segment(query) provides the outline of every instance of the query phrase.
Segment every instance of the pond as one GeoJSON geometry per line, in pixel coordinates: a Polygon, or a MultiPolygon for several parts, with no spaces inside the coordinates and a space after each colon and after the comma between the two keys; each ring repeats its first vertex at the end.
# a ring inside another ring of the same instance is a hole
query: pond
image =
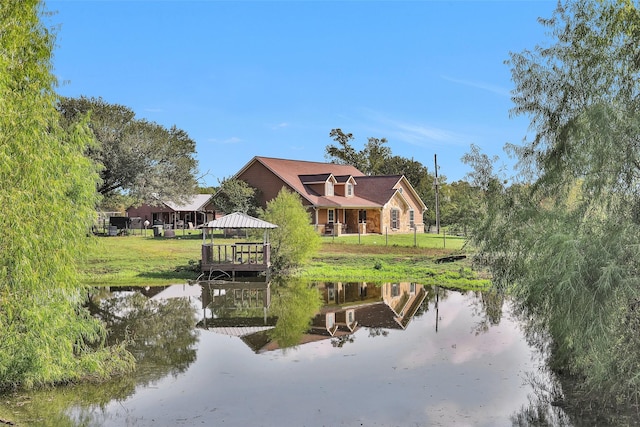
{"type": "Polygon", "coordinates": [[[88,384],[0,396],[0,426],[2,420],[30,426],[193,426],[197,425],[254,426],[488,426],[581,424],[552,403],[557,386],[535,349],[528,345],[520,326],[502,297],[491,293],[451,291],[409,283],[375,285],[364,283],[302,283],[270,284],[248,282],[235,284],[181,285],[160,288],[104,290],[93,296],[90,310],[109,324],[111,343],[129,336],[139,366],[134,374],[99,385],[88,384]]]}

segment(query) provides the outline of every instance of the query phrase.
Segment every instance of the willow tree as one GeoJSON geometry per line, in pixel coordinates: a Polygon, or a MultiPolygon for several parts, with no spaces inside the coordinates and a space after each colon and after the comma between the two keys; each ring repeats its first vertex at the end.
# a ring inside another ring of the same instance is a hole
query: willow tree
{"type": "Polygon", "coordinates": [[[0,203],[2,211],[0,222],[0,388],[49,384],[89,377],[99,378],[130,366],[130,357],[121,347],[99,348],[104,336],[104,327],[81,307],[87,291],[78,282],[77,265],[87,243],[86,233],[94,212],[97,176],[92,163],[83,154],[87,145],[92,139],[86,127],[79,125],[66,132],[60,126],[56,106],[55,79],[51,72],[51,58],[54,36],[41,22],[42,6],[35,0],[3,2],[0,8],[0,203]]]}
{"type": "Polygon", "coordinates": [[[487,159],[472,153],[467,159],[479,166],[477,176],[487,195],[487,219],[476,231],[477,243],[491,266],[497,283],[511,291],[537,332],[548,333],[552,366],[579,378],[586,396],[613,401],[640,398],[640,360],[637,356],[640,320],[640,145],[640,14],[632,1],[572,1],[559,5],[551,19],[541,19],[552,38],[550,45],[512,54],[508,64],[512,67],[514,114],[529,116],[533,138],[510,147],[518,157],[521,170],[530,185],[506,187],[488,172],[487,159]]]}

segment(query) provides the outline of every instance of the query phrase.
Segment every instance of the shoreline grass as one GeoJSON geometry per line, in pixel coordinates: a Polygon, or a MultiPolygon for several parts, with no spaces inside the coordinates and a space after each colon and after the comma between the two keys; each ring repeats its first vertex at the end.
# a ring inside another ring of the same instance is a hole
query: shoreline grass
{"type": "MultiPolygon", "coordinates": [[[[388,282],[411,281],[423,284],[470,290],[485,289],[489,284],[489,279],[485,274],[473,270],[470,258],[450,263],[436,263],[439,258],[454,255],[470,255],[471,251],[465,247],[465,240],[461,237],[425,234],[388,236],[376,235],[324,237],[320,250],[296,272],[296,276],[312,281],[371,282],[388,282]]],[[[200,232],[193,232],[189,235],[178,235],[173,238],[154,238],[151,234],[113,237],[90,237],[96,241],[81,266],[84,283],[90,286],[159,286],[186,282],[199,276],[198,263],[200,259],[202,239],[200,232]]],[[[220,234],[214,237],[214,242],[239,241],[243,239],[224,237],[220,234]]]]}

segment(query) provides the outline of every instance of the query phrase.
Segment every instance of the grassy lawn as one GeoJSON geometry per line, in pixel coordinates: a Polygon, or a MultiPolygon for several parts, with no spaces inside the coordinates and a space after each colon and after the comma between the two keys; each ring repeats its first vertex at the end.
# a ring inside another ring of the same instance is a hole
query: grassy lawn
{"type": "Polygon", "coordinates": [[[388,247],[392,249],[396,247],[412,247],[434,249],[443,249],[449,251],[462,249],[465,242],[463,237],[451,235],[417,233],[415,234],[404,234],[388,235],[370,234],[358,236],[359,235],[346,235],[338,237],[327,236],[323,236],[323,242],[337,244],[352,245],[356,245],[360,244],[365,246],[388,247]]]}
{"type": "MultiPolygon", "coordinates": [[[[423,284],[432,284],[463,289],[478,289],[489,285],[486,277],[473,271],[469,259],[448,263],[437,263],[437,259],[451,255],[465,254],[469,251],[464,246],[464,238],[447,236],[445,241],[442,235],[419,234],[386,236],[379,235],[324,237],[321,249],[297,274],[302,277],[314,281],[352,281],[385,282],[414,281],[423,284]]],[[[174,238],[153,238],[152,234],[114,237],[92,237],[94,244],[82,266],[85,283],[95,286],[153,286],[182,283],[199,275],[198,265],[203,237],[198,233],[193,231],[191,235],[178,235],[174,238]]],[[[237,238],[225,238],[221,235],[215,235],[215,242],[219,244],[243,241],[237,238]]]]}
{"type": "Polygon", "coordinates": [[[447,238],[446,248],[443,247],[442,236],[422,234],[418,236],[417,246],[414,246],[413,236],[393,236],[394,242],[389,237],[389,244],[385,244],[384,236],[364,236],[359,245],[353,237],[325,238],[322,248],[300,272],[301,276],[313,281],[352,281],[385,282],[411,281],[423,284],[462,289],[483,289],[489,285],[488,275],[473,270],[470,257],[471,251],[464,246],[464,239],[459,237],[447,238]],[[452,255],[470,255],[465,259],[454,262],[439,263],[438,259],[452,255]]]}
{"type": "Polygon", "coordinates": [[[202,237],[199,233],[185,236],[179,235],[174,238],[154,238],[150,232],[146,238],[144,235],[109,237],[93,237],[94,243],[82,267],[85,283],[96,286],[147,286],[183,283],[187,280],[196,278],[198,273],[193,269],[189,270],[190,264],[197,264],[201,256],[202,237]]]}

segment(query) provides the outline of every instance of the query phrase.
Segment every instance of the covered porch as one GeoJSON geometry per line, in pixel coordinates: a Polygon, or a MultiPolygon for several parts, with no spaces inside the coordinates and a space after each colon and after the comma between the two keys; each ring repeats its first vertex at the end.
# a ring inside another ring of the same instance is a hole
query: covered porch
{"type": "Polygon", "coordinates": [[[382,209],[376,208],[328,208],[315,208],[313,212],[314,217],[312,219],[316,230],[319,234],[324,235],[340,236],[346,234],[369,234],[382,233],[381,221],[382,213],[382,209]]]}

